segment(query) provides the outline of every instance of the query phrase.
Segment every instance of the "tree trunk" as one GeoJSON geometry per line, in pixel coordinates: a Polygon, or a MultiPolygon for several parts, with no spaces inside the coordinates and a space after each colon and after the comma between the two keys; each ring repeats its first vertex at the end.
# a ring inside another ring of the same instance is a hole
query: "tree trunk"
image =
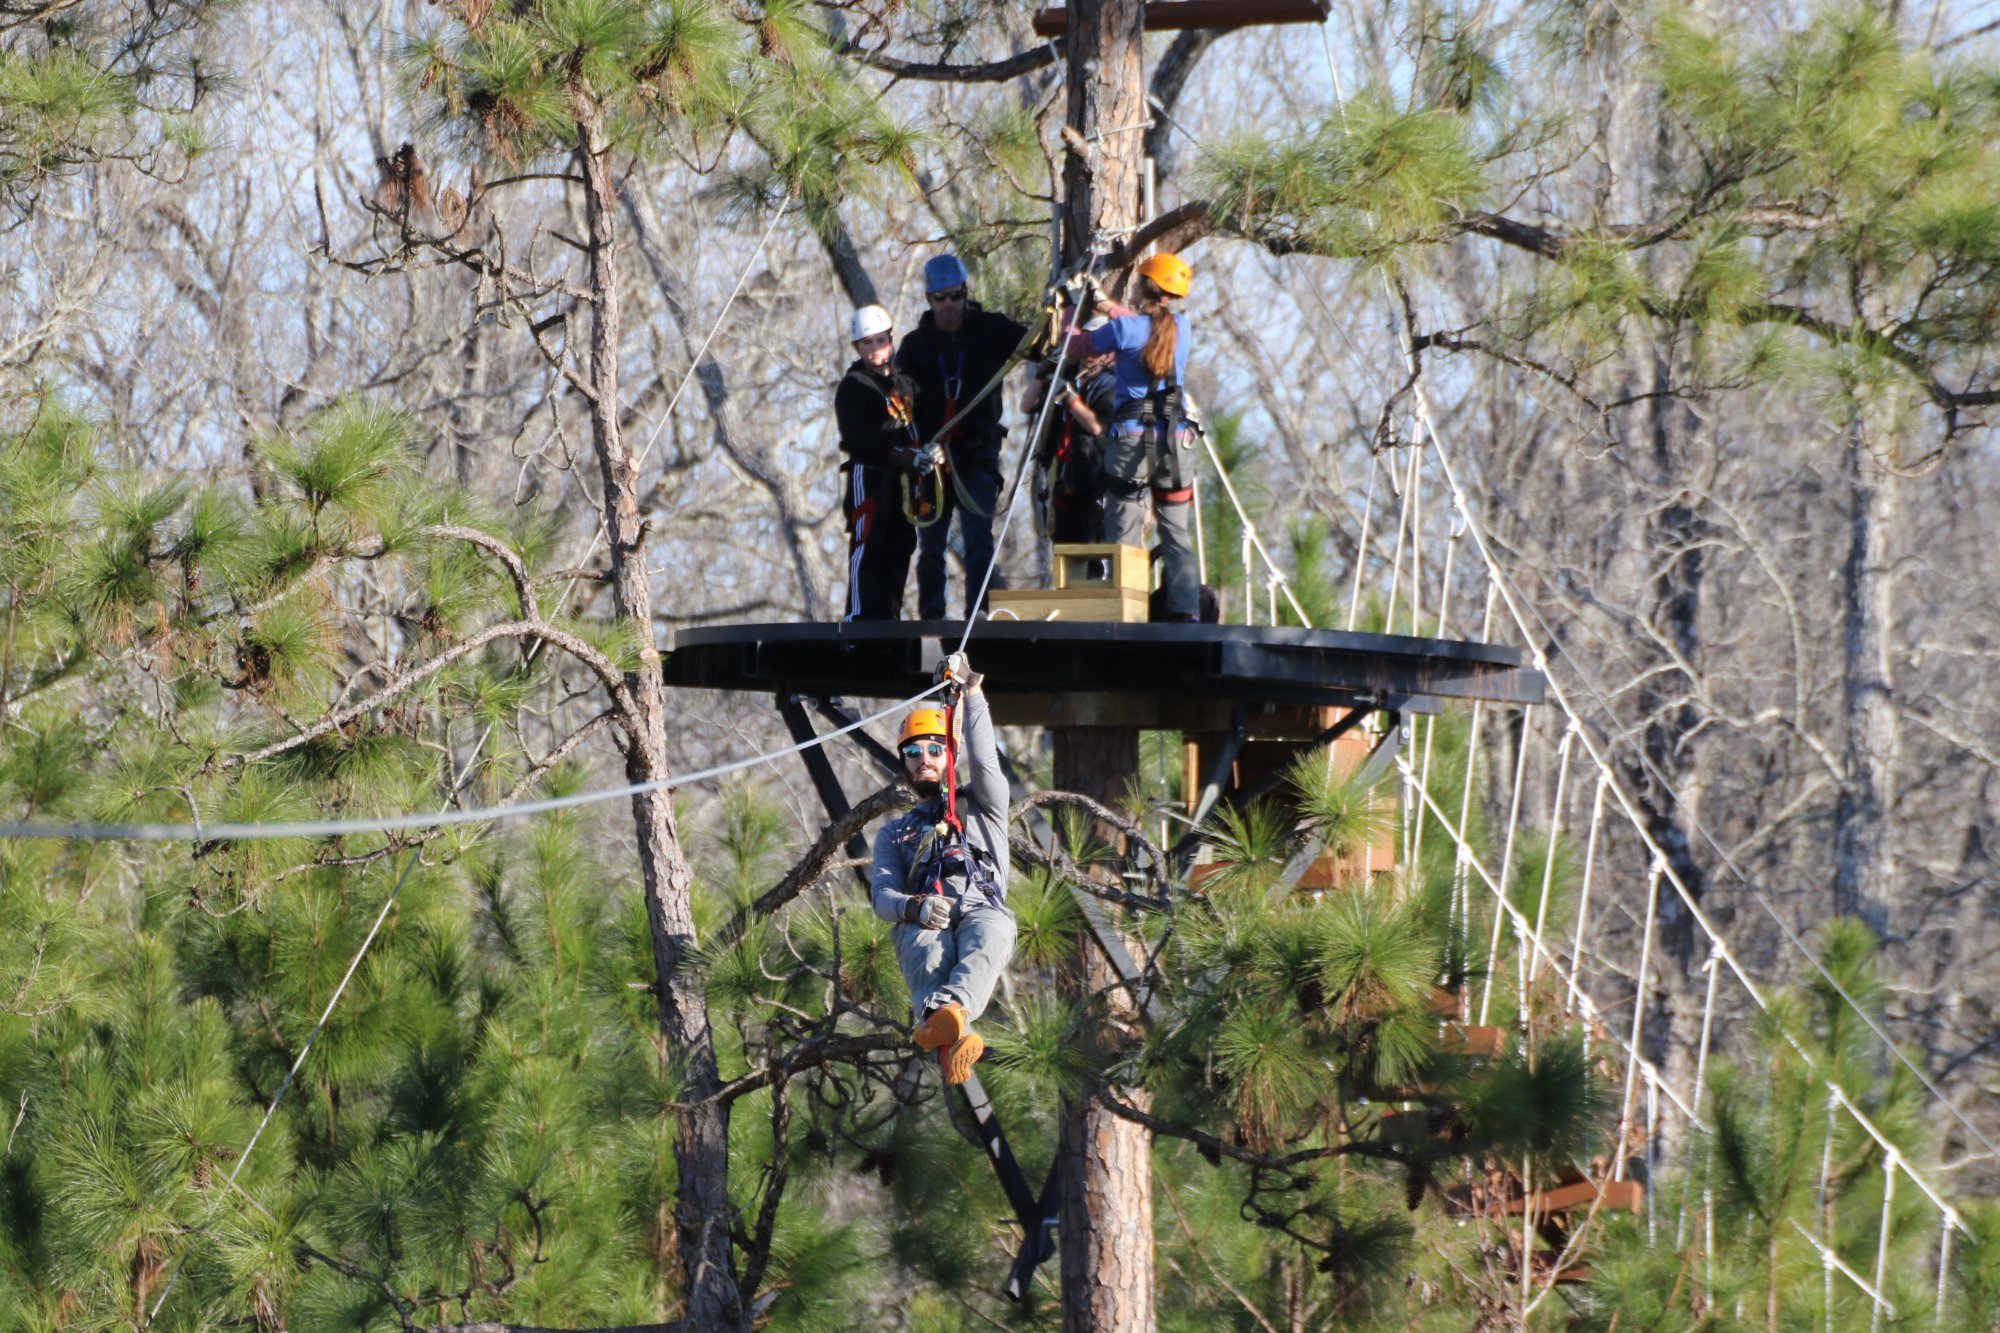
{"type": "MultiPolygon", "coordinates": [[[[1707,533],[1684,481],[1691,468],[1688,447],[1700,425],[1690,408],[1670,394],[1673,370],[1662,347],[1651,349],[1652,375],[1649,424],[1652,495],[1647,502],[1645,557],[1653,568],[1648,619],[1670,662],[1679,662],[1682,670],[1650,670],[1637,692],[1643,721],[1642,762],[1627,763],[1626,775],[1640,799],[1648,829],[1672,872],[1698,904],[1706,890],[1706,871],[1695,855],[1694,830],[1698,827],[1700,784],[1696,750],[1702,719],[1693,702],[1705,567],[1703,541],[1707,533]]],[[[1697,930],[1693,913],[1670,883],[1662,883],[1658,908],[1659,987],[1648,1024],[1647,1052],[1673,1086],[1691,1088],[1699,1058],[1701,1011],[1707,994],[1699,970],[1697,930]]],[[[1671,1154],[1685,1127],[1671,1113],[1662,1119],[1660,1151],[1671,1154]]]]}
{"type": "MultiPolygon", "coordinates": [[[[1149,1133],[1091,1102],[1064,1107],[1061,1142],[1063,1168],[1060,1231],[1064,1333],[1104,1330],[1151,1330],[1154,1326],[1154,1264],[1149,1133]]],[[[1071,0],[1068,10],[1068,97],[1064,177],[1063,254],[1071,264],[1091,251],[1093,242],[1140,223],[1145,97],[1141,0],[1071,0]]],[[[1054,785],[1113,804],[1122,802],[1138,772],[1138,734],[1125,728],[1061,728],[1055,735],[1054,785]]],[[[1094,1064],[1125,1038],[1136,1020],[1130,995],[1114,985],[1111,969],[1093,944],[1085,942],[1075,968],[1081,995],[1106,997],[1091,1012],[1095,1022],[1083,1036],[1094,1064]]],[[[1120,1090],[1118,1095],[1145,1107],[1147,1100],[1138,1090],[1120,1090]]]]}
{"type": "Polygon", "coordinates": [[[1063,254],[1070,264],[1085,255],[1100,232],[1119,232],[1140,222],[1143,134],[1148,115],[1143,74],[1142,0],[1073,0],[1068,9],[1068,129],[1077,137],[1069,140],[1064,172],[1063,254]]]}
{"type": "MultiPolygon", "coordinates": [[[[1094,1098],[1063,1107],[1060,1146],[1062,1203],[1059,1223],[1063,1329],[1068,1333],[1150,1330],[1155,1326],[1150,1132],[1113,1114],[1094,1098]]],[[[1075,727],[1055,731],[1054,786],[1114,805],[1123,801],[1139,768],[1138,733],[1125,728],[1075,727]]],[[[1133,1038],[1138,1016],[1134,1002],[1099,949],[1086,936],[1075,961],[1075,998],[1092,1002],[1082,1039],[1090,1066],[1100,1067],[1133,1038]]],[[[1117,1097],[1146,1109],[1151,1099],[1139,1089],[1116,1089],[1117,1097]]],[[[1116,844],[1116,832],[1100,827],[1095,835],[1116,844]]]]}
{"type": "MultiPolygon", "coordinates": [[[[728,1192],[728,1111],[713,1095],[720,1085],[704,992],[685,972],[698,944],[691,909],[691,873],[678,838],[670,791],[661,788],[633,797],[634,824],[658,979],[656,990],[660,1027],[677,1071],[681,1102],[675,1145],[678,1181],[676,1229],[687,1325],[702,1330],[742,1327],[744,1321],[732,1254],[732,1207],[728,1192]]],[[[587,373],[593,444],[599,465],[615,607],[644,645],[638,669],[624,679],[638,715],[627,719],[627,776],[634,783],[668,778],[665,695],[654,638],[644,520],[638,493],[638,466],[621,434],[618,394],[622,334],[616,268],[615,186],[599,108],[584,103],[578,110],[593,314],[587,373]]]]}
{"type": "Polygon", "coordinates": [[[1860,918],[1879,936],[1888,933],[1891,867],[1888,822],[1899,743],[1890,635],[1894,605],[1894,580],[1890,542],[1900,517],[1900,478],[1871,455],[1868,446],[1868,412],[1861,413],[1853,424],[1845,457],[1850,504],[1850,540],[1842,577],[1845,744],[1845,779],[1837,802],[1835,836],[1835,907],[1839,913],[1860,918]]]}

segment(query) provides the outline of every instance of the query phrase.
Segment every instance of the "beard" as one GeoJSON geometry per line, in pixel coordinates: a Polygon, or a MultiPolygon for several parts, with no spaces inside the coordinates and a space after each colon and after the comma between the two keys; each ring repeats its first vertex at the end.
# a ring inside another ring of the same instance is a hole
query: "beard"
{"type": "Polygon", "coordinates": [[[921,798],[927,798],[935,796],[941,791],[942,785],[939,780],[929,780],[913,777],[908,780],[912,788],[921,798]]]}

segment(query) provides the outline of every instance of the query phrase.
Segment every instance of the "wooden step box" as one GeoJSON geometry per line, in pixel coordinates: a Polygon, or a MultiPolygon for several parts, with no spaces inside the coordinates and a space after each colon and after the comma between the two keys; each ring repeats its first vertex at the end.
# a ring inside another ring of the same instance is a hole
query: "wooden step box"
{"type": "Polygon", "coordinates": [[[1055,585],[1054,589],[993,589],[988,596],[990,613],[997,619],[1095,621],[1147,623],[1152,578],[1150,554],[1141,548],[1115,544],[1055,544],[1053,551],[1055,585]],[[1103,562],[1107,569],[1107,577],[1090,577],[1092,563],[1103,562]]]}

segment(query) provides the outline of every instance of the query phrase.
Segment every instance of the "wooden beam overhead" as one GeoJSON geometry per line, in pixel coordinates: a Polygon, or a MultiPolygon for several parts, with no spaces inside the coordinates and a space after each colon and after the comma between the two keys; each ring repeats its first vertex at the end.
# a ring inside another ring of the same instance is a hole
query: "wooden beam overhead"
{"type": "MultiPolygon", "coordinates": [[[[1168,31],[1190,29],[1228,29],[1256,26],[1326,22],[1332,0],[1148,0],[1144,8],[1144,28],[1148,31],[1168,31]]],[[[1067,31],[1067,11],[1062,5],[1042,9],[1033,20],[1033,30],[1043,37],[1060,37],[1067,31]]]]}

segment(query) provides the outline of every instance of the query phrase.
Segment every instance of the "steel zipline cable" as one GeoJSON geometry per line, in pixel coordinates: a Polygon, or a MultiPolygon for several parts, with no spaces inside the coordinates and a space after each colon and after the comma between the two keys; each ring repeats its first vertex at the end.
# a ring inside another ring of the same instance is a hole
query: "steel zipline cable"
{"type": "Polygon", "coordinates": [[[94,841],[172,842],[210,842],[329,837],[347,835],[396,833],[498,821],[606,802],[635,795],[707,781],[812,748],[878,720],[936,693],[942,686],[935,686],[817,737],[762,754],[656,780],[510,804],[368,818],[262,823],[252,822],[115,824],[78,821],[66,824],[0,823],[0,838],[28,838],[94,841]]]}

